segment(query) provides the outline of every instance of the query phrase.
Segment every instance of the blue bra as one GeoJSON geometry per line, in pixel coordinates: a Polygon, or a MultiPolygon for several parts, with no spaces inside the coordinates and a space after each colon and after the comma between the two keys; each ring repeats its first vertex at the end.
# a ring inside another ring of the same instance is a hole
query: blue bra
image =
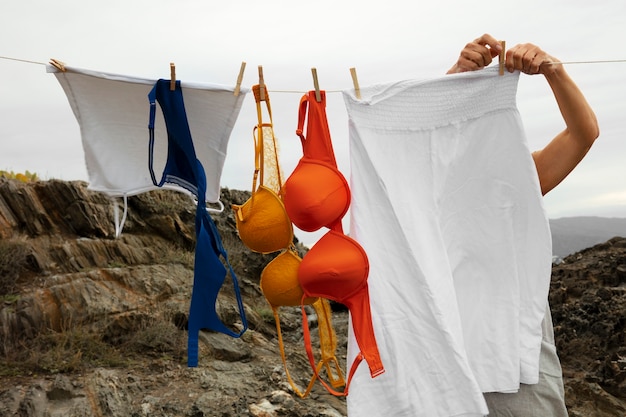
{"type": "Polygon", "coordinates": [[[188,323],[188,367],[198,366],[198,338],[200,329],[207,329],[223,333],[233,337],[240,337],[248,328],[237,278],[229,262],[218,231],[206,208],[206,175],[201,162],[197,159],[187,119],[180,81],[176,81],[176,90],[170,90],[170,80],[159,79],[155,84],[148,96],[150,104],[149,135],[149,168],[153,183],[160,188],[166,183],[172,183],[181,186],[197,196],[197,205],[195,222],[196,244],[194,267],[194,278],[188,323]],[[227,270],[223,263],[227,265],[232,279],[243,329],[239,332],[235,332],[225,325],[218,316],[215,306],[219,291],[224,282],[227,270]],[[168,149],[167,160],[161,180],[157,182],[153,167],[154,127],[157,100],[162,110],[168,135],[168,149]]]}

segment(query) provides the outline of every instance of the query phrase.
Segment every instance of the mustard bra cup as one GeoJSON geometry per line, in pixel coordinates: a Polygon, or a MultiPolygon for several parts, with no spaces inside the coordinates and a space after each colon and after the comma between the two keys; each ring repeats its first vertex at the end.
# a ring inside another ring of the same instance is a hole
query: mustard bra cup
{"type": "Polygon", "coordinates": [[[271,117],[271,108],[268,94],[261,100],[260,85],[255,85],[252,89],[254,93],[257,109],[258,123],[253,130],[253,138],[255,146],[255,166],[251,196],[243,205],[233,205],[238,233],[243,243],[253,251],[266,254],[287,248],[292,244],[294,237],[292,223],[286,211],[282,200],[280,196],[282,184],[279,166],[277,145],[273,130],[273,125],[271,117]],[[265,101],[271,123],[263,123],[261,101],[265,101]],[[257,180],[259,185],[257,189],[257,180]]]}
{"type": "MultiPolygon", "coordinates": [[[[298,270],[302,260],[294,250],[290,248],[273,259],[264,269],[261,274],[260,285],[262,291],[265,297],[272,307],[283,306],[298,306],[302,303],[303,292],[298,280],[298,270]]],[[[305,304],[311,304],[318,298],[316,297],[305,298],[305,304]]]]}
{"type": "Polygon", "coordinates": [[[282,201],[273,191],[261,185],[243,205],[233,205],[232,207],[235,213],[236,225],[241,241],[251,250],[263,254],[277,251],[290,246],[294,240],[293,227],[282,201]]]}

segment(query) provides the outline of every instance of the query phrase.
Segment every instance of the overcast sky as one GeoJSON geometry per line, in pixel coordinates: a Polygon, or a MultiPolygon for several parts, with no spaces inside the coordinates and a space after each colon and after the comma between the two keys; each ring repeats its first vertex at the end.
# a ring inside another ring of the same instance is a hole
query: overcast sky
{"type": "MultiPolygon", "coordinates": [[[[626,60],[626,1],[557,0],[511,2],[495,1],[469,2],[465,0],[420,2],[401,0],[374,2],[335,0],[301,1],[117,0],[97,1],[75,0],[19,0],[0,4],[0,56],[44,63],[53,57],[75,67],[149,78],[169,78],[169,62],[176,62],[177,79],[234,85],[243,60],[247,63],[243,84],[248,87],[258,83],[258,66],[262,64],[265,81],[270,91],[276,133],[280,142],[282,168],[290,174],[302,152],[295,132],[298,102],[302,93],[313,88],[311,68],[316,67],[321,88],[328,91],[327,113],[339,168],[349,177],[347,116],[340,91],[352,87],[349,69],[355,66],[361,86],[412,78],[424,79],[444,75],[466,43],[486,32],[506,41],[508,47],[530,41],[565,62],[626,60]]],[[[87,180],[79,129],[63,91],[53,75],[46,73],[44,65],[0,59],[0,170],[36,172],[43,179],[87,180]]],[[[545,198],[549,218],[584,215],[626,217],[626,62],[567,64],[567,70],[582,89],[599,118],[601,135],[583,163],[557,188],[545,198]]],[[[531,149],[543,147],[564,125],[544,77],[521,75],[517,100],[531,149]]],[[[257,119],[252,94],[247,96],[232,135],[221,186],[250,190],[253,161],[252,129],[257,119]]]]}

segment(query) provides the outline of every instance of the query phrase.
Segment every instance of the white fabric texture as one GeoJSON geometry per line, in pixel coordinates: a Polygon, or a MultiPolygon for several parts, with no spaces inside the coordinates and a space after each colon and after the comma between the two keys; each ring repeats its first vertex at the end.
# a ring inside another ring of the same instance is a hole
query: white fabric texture
{"type": "MultiPolygon", "coordinates": [[[[367,251],[370,263],[369,286],[374,328],[386,373],[374,379],[361,369],[355,374],[348,398],[348,412],[351,417],[387,415],[397,417],[481,416],[488,413],[482,392],[516,392],[520,383],[537,384],[542,321],[548,294],[551,264],[551,239],[537,176],[516,105],[518,73],[499,76],[495,67],[423,81],[406,81],[361,88],[361,100],[357,100],[351,90],[342,92],[349,117],[351,168],[351,234],[367,251]]],[[[351,331],[348,344],[348,364],[359,351],[351,331]]]]}
{"type": "Polygon", "coordinates": [[[568,411],[565,403],[563,377],[562,370],[555,346],[552,319],[549,306],[546,306],[546,314],[542,323],[542,342],[541,346],[539,382],[535,384],[521,384],[518,392],[512,394],[494,392],[484,394],[489,410],[489,417],[568,417],[568,411]]]}
{"type": "MultiPolygon", "coordinates": [[[[48,64],[47,72],[53,72],[64,91],[79,124],[89,180],[89,188],[113,196],[124,196],[137,194],[158,188],[152,182],[148,166],[148,130],[149,108],[148,94],[157,80],[94,71],[65,66],[65,73],[48,64]]],[[[206,200],[211,203],[219,203],[221,175],[227,152],[228,141],[248,89],[242,88],[238,97],[233,94],[235,88],[215,84],[181,82],[187,116],[197,157],[203,165],[207,179],[206,200]]],[[[157,110],[155,125],[154,168],[158,182],[166,162],[168,141],[162,112],[157,110]]],[[[172,184],[167,184],[165,188],[170,188],[185,192],[187,190],[172,184]]]]}

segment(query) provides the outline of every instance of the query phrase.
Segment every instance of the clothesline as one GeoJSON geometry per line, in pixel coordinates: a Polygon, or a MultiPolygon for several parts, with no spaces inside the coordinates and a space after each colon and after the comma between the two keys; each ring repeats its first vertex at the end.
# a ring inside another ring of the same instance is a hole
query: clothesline
{"type": "MultiPolygon", "coordinates": [[[[566,65],[579,64],[595,64],[622,63],[626,63],[626,59],[617,59],[613,60],[597,60],[575,61],[567,61],[555,63],[554,64],[566,65]]],[[[48,63],[18,58],[3,56],[0,55],[0,59],[10,60],[15,61],[40,65],[48,65],[48,63]]],[[[268,90],[269,92],[276,93],[295,93],[300,94],[304,91],[296,90],[268,90]]],[[[337,93],[341,92],[341,90],[324,90],[328,93],[337,93]]]]}

